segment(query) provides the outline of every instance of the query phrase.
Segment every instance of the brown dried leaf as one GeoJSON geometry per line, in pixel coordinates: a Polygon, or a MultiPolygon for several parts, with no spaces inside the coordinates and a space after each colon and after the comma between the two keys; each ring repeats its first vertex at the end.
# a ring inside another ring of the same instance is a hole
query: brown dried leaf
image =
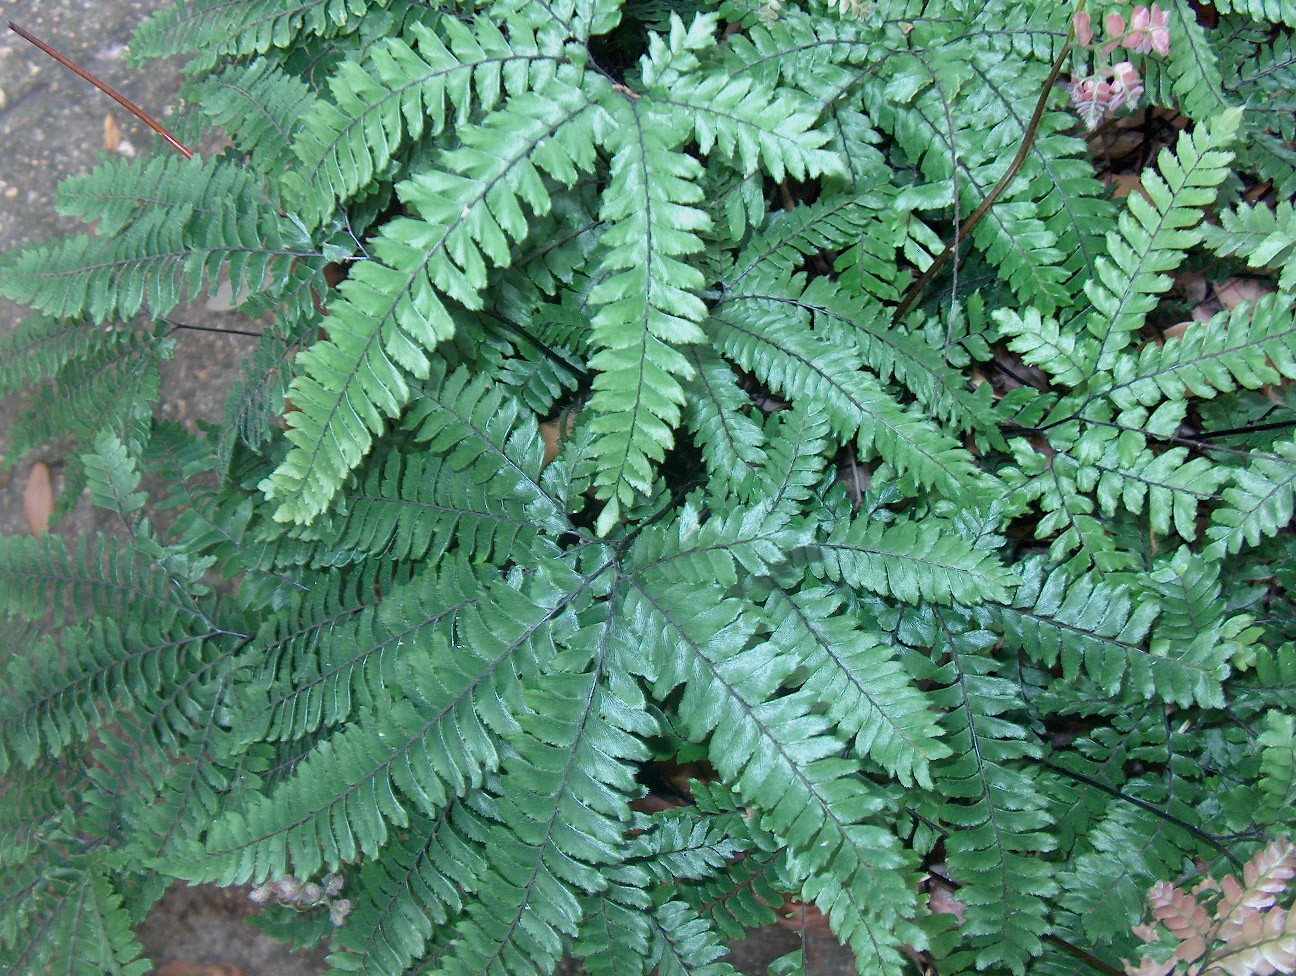
{"type": "Polygon", "coordinates": [[[1188,962],[1198,957],[1211,937],[1212,918],[1193,896],[1166,882],[1158,882],[1149,891],[1148,902],[1152,909],[1153,917],[1168,929],[1174,937],[1185,943],[1200,944],[1201,948],[1195,956],[1175,955],[1188,962]]]}
{"type": "Polygon", "coordinates": [[[1270,976],[1273,972],[1289,973],[1296,972],[1296,912],[1289,913],[1278,907],[1264,912],[1244,910],[1241,924],[1233,933],[1224,947],[1203,975],[1211,973],[1226,973],[1230,976],[1270,976]]]}
{"type": "Polygon", "coordinates": [[[54,509],[55,501],[49,468],[45,463],[38,461],[33,464],[25,485],[23,497],[23,512],[32,534],[39,536],[46,532],[54,509]]]}
{"type": "Polygon", "coordinates": [[[1258,299],[1275,290],[1272,285],[1259,279],[1233,276],[1214,286],[1214,293],[1225,309],[1231,310],[1244,301],[1253,305],[1258,299]]]}
{"type": "Polygon", "coordinates": [[[1257,852],[1243,867],[1243,881],[1240,885],[1235,876],[1228,876],[1222,881],[1224,893],[1216,913],[1226,918],[1225,926],[1229,932],[1240,924],[1240,912],[1247,910],[1262,910],[1273,906],[1296,872],[1296,854],[1290,841],[1276,840],[1257,852]]]}
{"type": "Polygon", "coordinates": [[[117,152],[122,139],[120,128],[113,114],[106,114],[103,123],[103,148],[110,152],[117,152]]]}

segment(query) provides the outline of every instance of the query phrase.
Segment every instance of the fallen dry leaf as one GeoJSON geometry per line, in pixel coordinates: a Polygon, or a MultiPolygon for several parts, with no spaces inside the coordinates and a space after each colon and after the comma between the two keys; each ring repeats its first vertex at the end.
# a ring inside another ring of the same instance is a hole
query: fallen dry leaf
{"type": "Polygon", "coordinates": [[[48,529],[55,502],[49,468],[45,463],[38,461],[33,464],[27,479],[23,496],[23,510],[28,525],[32,533],[38,536],[44,534],[48,529]]]}
{"type": "Polygon", "coordinates": [[[1270,284],[1261,280],[1234,276],[1214,286],[1214,293],[1224,308],[1231,310],[1243,301],[1253,304],[1260,298],[1274,290],[1270,284]]]}
{"type": "Polygon", "coordinates": [[[103,148],[110,152],[117,152],[121,140],[121,134],[119,126],[113,114],[106,114],[103,123],[103,148]]]}
{"type": "Polygon", "coordinates": [[[180,961],[171,961],[164,964],[157,969],[157,976],[248,976],[246,971],[230,963],[200,963],[180,961]]]}

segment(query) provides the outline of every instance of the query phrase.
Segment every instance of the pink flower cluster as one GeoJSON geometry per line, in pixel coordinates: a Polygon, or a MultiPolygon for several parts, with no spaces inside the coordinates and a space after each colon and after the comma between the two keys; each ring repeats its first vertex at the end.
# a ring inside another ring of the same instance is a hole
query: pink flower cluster
{"type": "Polygon", "coordinates": [[[303,910],[319,906],[327,907],[331,923],[335,926],[340,926],[351,910],[350,900],[335,897],[342,891],[343,879],[339,874],[328,874],[321,879],[321,883],[299,881],[291,875],[276,881],[270,881],[256,887],[249,894],[248,899],[258,904],[274,903],[303,910]]]}
{"type": "MultiPolygon", "coordinates": [[[[1109,54],[1121,45],[1131,52],[1145,53],[1151,51],[1164,55],[1170,52],[1170,35],[1168,25],[1168,13],[1155,4],[1150,7],[1138,6],[1132,11],[1128,30],[1123,16],[1117,11],[1108,12],[1105,19],[1106,30],[1111,39],[1102,49],[1102,53],[1109,54]]],[[[1091,16],[1087,11],[1081,10],[1072,15],[1077,39],[1082,46],[1089,46],[1093,39],[1093,29],[1091,16]]]]}
{"type": "MultiPolygon", "coordinates": [[[[1124,107],[1135,107],[1144,89],[1137,68],[1129,61],[1124,61],[1086,77],[1073,76],[1070,87],[1071,99],[1089,129],[1093,129],[1106,117],[1124,107]]],[[[1168,14],[1156,4],[1149,6],[1137,6],[1132,10],[1128,27],[1123,15],[1116,11],[1109,12],[1104,19],[1105,32],[1110,38],[1099,51],[1104,58],[1121,46],[1130,52],[1168,54],[1170,47],[1168,14]]],[[[1093,21],[1088,11],[1080,10],[1073,15],[1074,32],[1080,45],[1090,47],[1094,41],[1093,21]]]]}
{"type": "Polygon", "coordinates": [[[1143,93],[1143,86],[1138,72],[1130,62],[1125,61],[1094,75],[1073,79],[1070,88],[1072,102],[1089,129],[1093,129],[1106,117],[1124,107],[1134,107],[1143,93]]]}

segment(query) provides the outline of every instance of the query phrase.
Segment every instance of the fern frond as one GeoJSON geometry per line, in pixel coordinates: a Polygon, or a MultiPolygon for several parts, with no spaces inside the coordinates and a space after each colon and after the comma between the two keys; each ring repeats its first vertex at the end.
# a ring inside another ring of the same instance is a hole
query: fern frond
{"type": "Polygon", "coordinates": [[[699,65],[694,52],[713,47],[718,18],[715,14],[697,15],[687,28],[679,17],[673,17],[668,41],[657,36],[651,43],[642,75],[650,97],[659,105],[674,107],[692,122],[700,153],[711,156],[713,147],[737,163],[737,170],[747,176],[762,168],[777,182],[789,177],[802,180],[841,172],[842,166],[837,154],[821,148],[827,140],[826,135],[813,129],[817,113],[807,99],[792,91],[779,91],[751,76],[740,78],[693,70],[699,65]]]}
{"type": "Polygon", "coordinates": [[[859,354],[853,349],[844,349],[818,337],[773,300],[732,302],[709,320],[719,350],[759,378],[766,386],[795,402],[814,400],[824,407],[837,437],[854,437],[866,458],[876,453],[892,464],[907,483],[934,489],[947,497],[970,500],[984,492],[982,478],[969,456],[954,439],[912,411],[903,408],[860,368],[859,354]]]}
{"type": "Polygon", "coordinates": [[[140,481],[140,474],[134,458],[119,438],[110,430],[104,430],[95,438],[94,453],[83,456],[91,498],[95,505],[121,516],[128,516],[140,509],[148,498],[145,492],[136,491],[140,481]]]}
{"type": "Polygon", "coordinates": [[[1275,21],[1296,27],[1296,4],[1289,0],[1220,0],[1216,8],[1222,13],[1236,12],[1245,14],[1258,21],[1275,21]]]}
{"type": "Polygon", "coordinates": [[[687,708],[681,712],[690,738],[711,741],[710,757],[725,781],[762,810],[760,825],[791,845],[794,876],[833,918],[835,929],[850,940],[860,960],[880,959],[883,965],[898,960],[896,939],[913,910],[903,857],[893,835],[863,820],[881,801],[852,777],[857,764],[837,758],[841,745],[804,691],[773,699],[767,694],[796,664],[770,642],[747,647],[754,626],[738,601],[722,597],[719,586],[693,583],[668,585],[649,571],[632,578],[625,612],[647,623],[644,642],[618,649],[621,665],[646,676],[659,696],[684,683],[687,708]]]}
{"type": "Polygon", "coordinates": [[[375,0],[176,0],[172,6],[155,14],[136,30],[131,46],[132,57],[137,60],[171,56],[200,50],[205,54],[201,63],[213,63],[221,54],[262,54],[274,47],[283,46],[300,33],[327,34],[363,13],[367,7],[381,5],[375,0]]]}
{"type": "Polygon", "coordinates": [[[1293,716],[1272,710],[1266,715],[1267,727],[1256,739],[1261,748],[1261,777],[1258,784],[1259,804],[1255,812],[1256,823],[1267,825],[1290,821],[1290,811],[1296,808],[1296,731],[1293,726],[1293,716]]]}
{"type": "Polygon", "coordinates": [[[184,91],[185,96],[200,106],[204,115],[226,132],[239,152],[244,153],[255,170],[269,175],[281,185],[279,175],[293,159],[293,147],[301,137],[300,131],[304,120],[316,111],[317,97],[308,84],[270,59],[257,57],[245,63],[228,65],[220,72],[190,84],[184,91]]]}
{"type": "Polygon", "coordinates": [[[346,924],[338,931],[329,961],[335,971],[368,973],[377,976],[400,976],[422,953],[435,932],[455,917],[463,908],[465,885],[485,872],[483,856],[476,844],[466,843],[459,832],[446,828],[453,804],[434,821],[413,813],[410,826],[384,848],[384,858],[366,862],[356,876],[355,895],[350,898],[352,909],[346,924]]]}
{"type": "Polygon", "coordinates": [[[772,430],[769,437],[766,463],[750,480],[750,493],[776,507],[789,507],[806,500],[823,477],[830,425],[824,412],[812,399],[786,412],[779,412],[766,423],[772,430]]]}
{"type": "Polygon", "coordinates": [[[1220,212],[1220,223],[1204,226],[1204,241],[1220,257],[1235,256],[1244,258],[1250,268],[1280,268],[1279,287],[1288,291],[1296,290],[1296,209],[1290,201],[1280,200],[1273,208],[1261,204],[1253,205],[1241,204],[1220,212]]]}
{"type": "Polygon", "coordinates": [[[119,354],[122,346],[132,340],[133,331],[113,325],[95,326],[76,319],[64,320],[35,315],[27,318],[15,329],[0,339],[0,393],[6,393],[55,377],[64,366],[73,361],[94,358],[96,353],[106,351],[113,355],[119,354]]]}
{"type": "Polygon", "coordinates": [[[707,311],[698,294],[705,282],[699,270],[680,259],[703,250],[699,233],[709,225],[708,217],[694,205],[702,199],[700,163],[678,149],[688,134],[681,125],[666,125],[647,102],[617,95],[608,110],[614,124],[605,141],[612,156],[609,184],[599,215],[608,228],[600,241],[605,249],[598,266],[601,279],[588,296],[598,307],[592,322],[594,393],[589,403],[599,465],[596,481],[598,497],[606,501],[596,528],[605,535],[635,498],[649,492],[655,461],[659,463],[672,443],[684,400],[682,382],[692,377],[692,367],[678,346],[701,342],[705,337],[699,325],[707,311]]]}
{"type": "MultiPolygon", "coordinates": [[[[1181,134],[1173,153],[1165,148],[1158,158],[1159,174],[1146,169],[1141,177],[1144,194],[1131,194],[1116,230],[1107,234],[1108,255],[1098,258],[1096,275],[1085,287],[1095,311],[1086,321],[1086,329],[1101,342],[1095,366],[1101,371],[1113,368],[1116,354],[1122,351],[1171,282],[1169,274],[1182,262],[1185,251],[1202,239],[1199,223],[1203,208],[1214,200],[1216,189],[1226,176],[1232,153],[1229,149],[1242,121],[1241,110],[1231,109],[1198,125],[1192,133],[1181,134]]],[[[1175,6],[1187,9],[1187,4],[1177,0],[1175,6]]]]}
{"type": "Polygon", "coordinates": [[[905,521],[892,525],[864,517],[840,522],[824,540],[806,548],[815,575],[914,604],[924,601],[940,603],[958,602],[971,605],[983,600],[1006,601],[1017,575],[1001,564],[992,553],[978,550],[946,525],[942,531],[933,531],[937,520],[929,516],[921,522],[905,521]]]}
{"type": "Polygon", "coordinates": [[[152,969],[131,929],[131,921],[109,879],[110,867],[102,851],[75,853],[22,895],[31,902],[28,910],[39,920],[16,941],[5,937],[7,933],[0,931],[0,962],[11,972],[44,972],[52,965],[71,976],[142,976],[152,969]]]}
{"type": "Polygon", "coordinates": [[[790,594],[780,588],[773,591],[764,606],[772,644],[799,650],[807,676],[803,688],[817,698],[841,734],[852,740],[856,753],[871,760],[903,783],[933,788],[928,764],[947,755],[926,696],[915,687],[890,648],[875,635],[871,635],[840,613],[842,599],[829,588],[821,587],[790,594]]]}
{"type": "MultiPolygon", "coordinates": [[[[1223,95],[1223,76],[1218,57],[1209,42],[1205,28],[1199,22],[1195,11],[1187,0],[1168,0],[1165,8],[1168,14],[1168,28],[1174,38],[1165,69],[1171,81],[1171,88],[1185,114],[1200,124],[1219,117],[1232,110],[1223,95]]],[[[1150,79],[1149,90],[1156,90],[1156,80],[1150,79]]]]}
{"type": "Polygon", "coordinates": [[[1231,485],[1223,490],[1223,504],[1213,511],[1207,535],[1218,552],[1236,553],[1244,547],[1257,545],[1263,537],[1276,535],[1290,523],[1293,515],[1293,498],[1296,491],[1296,442],[1286,440],[1274,444],[1269,454],[1254,457],[1243,467],[1235,469],[1231,485]]]}
{"type": "Polygon", "coordinates": [[[644,971],[656,971],[662,976],[737,976],[737,972],[723,957],[727,951],[716,934],[704,920],[696,917],[687,905],[676,902],[666,902],[657,908],[650,918],[649,929],[651,940],[649,954],[644,961],[644,971]]]}
{"type": "Polygon", "coordinates": [[[507,760],[479,827],[489,869],[458,927],[447,954],[447,967],[465,966],[476,972],[508,972],[525,959],[523,972],[550,973],[561,956],[566,942],[577,935],[581,912],[578,892],[598,892],[608,885],[599,868],[617,864],[629,814],[627,801],[636,789],[634,764],[649,758],[641,737],[656,732],[656,723],[644,712],[642,690],[628,677],[605,674],[605,660],[617,620],[604,610],[601,620],[591,616],[566,665],[584,672],[550,672],[527,696],[530,707],[546,718],[532,734],[513,740],[518,752],[507,760]]]}
{"type": "Polygon", "coordinates": [[[403,699],[366,712],[359,720],[320,742],[273,793],[216,822],[208,833],[204,852],[175,866],[189,877],[219,879],[226,884],[294,874],[307,877],[325,865],[331,870],[363,853],[371,857],[389,838],[389,825],[407,827],[411,809],[435,818],[451,797],[482,784],[484,774],[499,765],[498,735],[516,732],[524,704],[520,674],[534,674],[537,656],[552,652],[552,631],[565,594],[551,589],[539,594],[540,602],[486,576],[478,581],[490,598],[457,614],[438,604],[436,590],[413,593],[390,611],[399,622],[403,610],[435,623],[401,654],[403,699]],[[463,649],[449,651],[452,633],[463,634],[463,649]]]}
{"type": "Polygon", "coordinates": [[[765,458],[765,440],[760,423],[749,414],[756,409],[750,397],[739,387],[737,378],[730,367],[708,346],[699,345],[688,348],[687,356],[696,375],[685,388],[684,419],[694,436],[713,482],[741,484],[749,477],[752,468],[761,465],[765,458]]]}
{"type": "Polygon", "coordinates": [[[111,714],[100,701],[105,688],[115,689],[117,707],[134,708],[188,671],[203,654],[203,642],[215,633],[175,633],[132,622],[123,626],[109,620],[95,620],[83,631],[64,632],[61,642],[67,654],[67,664],[57,668],[48,663],[33,672],[24,689],[10,698],[8,711],[0,725],[0,764],[7,768],[10,754],[29,767],[41,755],[57,755],[74,742],[84,740],[111,714]]]}
{"type": "Polygon", "coordinates": [[[1038,756],[1041,751],[1028,732],[1010,716],[1020,703],[1015,683],[995,674],[1001,665],[989,655],[994,635],[970,631],[950,637],[944,649],[949,661],[937,670],[947,686],[932,695],[938,705],[949,709],[942,721],[949,733],[944,742],[954,753],[935,767],[937,794],[948,798],[940,807],[940,818],[952,828],[946,840],[950,875],[961,884],[958,897],[966,907],[962,930],[977,946],[976,963],[981,967],[1000,965],[1018,974],[1025,973],[1027,961],[1042,950],[1041,938],[1047,931],[1048,898],[1057,890],[1052,867],[1037,855],[1054,848],[1047,805],[1030,770],[1022,765],[1022,759],[1038,756]]]}
{"type": "Polygon", "coordinates": [[[1156,603],[1117,583],[1078,577],[1060,568],[1050,570],[1046,562],[1037,558],[1020,564],[1021,582],[1011,602],[982,613],[993,618],[1002,630],[1006,648],[1023,653],[1046,667],[1060,666],[1065,680],[1073,683],[1083,671],[1105,693],[1116,695],[1131,658],[1143,652],[1144,642],[1158,612],[1156,603]]]}
{"type": "Polygon", "coordinates": [[[1192,396],[1209,398],[1241,388],[1256,389],[1296,377],[1296,315],[1289,297],[1277,293],[1260,297],[1253,306],[1244,303],[1214,316],[1206,323],[1196,323],[1162,344],[1148,343],[1136,355],[1118,358],[1104,391],[1121,409],[1135,405],[1152,406],[1164,399],[1177,400],[1192,396]]]}
{"type": "Polygon", "coordinates": [[[285,181],[304,219],[311,226],[372,182],[406,143],[440,134],[449,121],[462,128],[474,115],[494,110],[504,95],[517,96],[552,75],[558,63],[554,52],[541,49],[522,21],[516,19],[509,24],[508,37],[492,20],[480,15],[469,23],[443,15],[434,29],[416,21],[409,25],[410,37],[386,37],[366,51],[363,62],[343,61],[329,77],[330,99],[320,99],[301,118],[301,134],[292,144],[297,166],[285,181]]]}
{"type": "Polygon", "coordinates": [[[340,299],[332,304],[328,321],[329,339],[311,346],[297,357],[298,372],[288,395],[301,409],[288,415],[291,451],[261,487],[278,505],[276,519],[307,524],[324,512],[345,477],[368,452],[376,432],[403,409],[411,394],[410,378],[428,376],[430,349],[454,332],[454,323],[443,297],[477,309],[486,279],[486,259],[500,267],[509,264],[509,239],[520,240],[528,231],[519,196],[538,214],[549,210],[550,200],[541,172],[569,185],[594,162],[592,140],[587,137],[594,105],[575,87],[578,77],[562,72],[543,94],[534,90],[514,99],[480,125],[459,129],[460,147],[441,158],[448,170],[422,172],[399,186],[405,201],[419,213],[420,219],[400,217],[387,223],[369,248],[376,259],[359,263],[340,289],[340,299]]]}
{"type": "MultiPolygon", "coordinates": [[[[90,441],[99,430],[111,429],[128,442],[137,443],[146,439],[155,400],[159,398],[161,384],[160,363],[172,358],[176,341],[166,338],[163,329],[157,327],[152,333],[130,332],[119,342],[92,345],[84,358],[70,359],[43,389],[39,408],[33,407],[24,412],[7,432],[10,440],[7,464],[11,464],[29,451],[72,431],[79,435],[88,449],[90,441]]],[[[73,474],[63,490],[76,494],[82,487],[78,456],[70,466],[73,474]]]]}
{"type": "Polygon", "coordinates": [[[299,222],[281,214],[264,197],[264,181],[232,160],[177,159],[169,156],[148,160],[111,160],[73,184],[60,201],[65,212],[100,221],[95,238],[76,235],[55,246],[24,249],[7,259],[0,282],[0,293],[59,318],[84,316],[93,321],[130,320],[146,303],[154,317],[163,317],[181,301],[198,297],[205,286],[213,293],[223,272],[235,296],[248,287],[277,295],[293,277],[295,262],[317,272],[324,262],[299,222]]]}
{"type": "Polygon", "coordinates": [[[83,536],[73,550],[58,536],[47,534],[41,537],[9,536],[0,539],[0,607],[6,615],[40,621],[49,615],[55,624],[94,616],[114,620],[146,619],[158,627],[171,627],[177,620],[202,621],[205,613],[173,578],[129,544],[109,535],[83,536]]]}

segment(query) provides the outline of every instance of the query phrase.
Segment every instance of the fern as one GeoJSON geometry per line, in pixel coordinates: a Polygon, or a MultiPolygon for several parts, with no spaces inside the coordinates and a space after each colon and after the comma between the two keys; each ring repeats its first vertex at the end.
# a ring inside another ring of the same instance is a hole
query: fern
{"type": "Polygon", "coordinates": [[[298,943],[327,942],[333,973],[548,975],[569,955],[591,973],[727,974],[726,944],[783,913],[819,911],[865,973],[1111,971],[1131,957],[1148,976],[1264,973],[1288,965],[1287,851],[1265,843],[1291,827],[1296,669],[1293,625],[1293,258],[1290,4],[1220,2],[1218,27],[1185,0],[1164,0],[1171,50],[1126,50],[1159,117],[1177,110],[1183,127],[1122,203],[1108,198],[1081,115],[1056,80],[1112,39],[1081,45],[1071,7],[1041,2],[691,3],[177,0],[140,29],[133,55],[190,54],[183,131],[222,126],[229,146],[213,159],[114,160],[64,184],[59,203],[88,233],[0,261],[0,291],[37,309],[0,348],[0,390],[38,392],[10,432],[8,465],[66,433],[69,485],[110,515],[116,534],[0,538],[0,769],[0,964],[13,972],[142,972],[131,929],[170,880],[253,885],[271,929],[298,943]],[[227,283],[243,311],[266,316],[219,426],[192,432],[158,418],[162,362],[185,347],[175,307],[227,283]],[[1244,266],[1275,291],[1172,333],[1176,270],[1244,266]],[[1163,932],[1136,926],[1148,887],[1174,877],[1153,899],[1163,932]]]}

